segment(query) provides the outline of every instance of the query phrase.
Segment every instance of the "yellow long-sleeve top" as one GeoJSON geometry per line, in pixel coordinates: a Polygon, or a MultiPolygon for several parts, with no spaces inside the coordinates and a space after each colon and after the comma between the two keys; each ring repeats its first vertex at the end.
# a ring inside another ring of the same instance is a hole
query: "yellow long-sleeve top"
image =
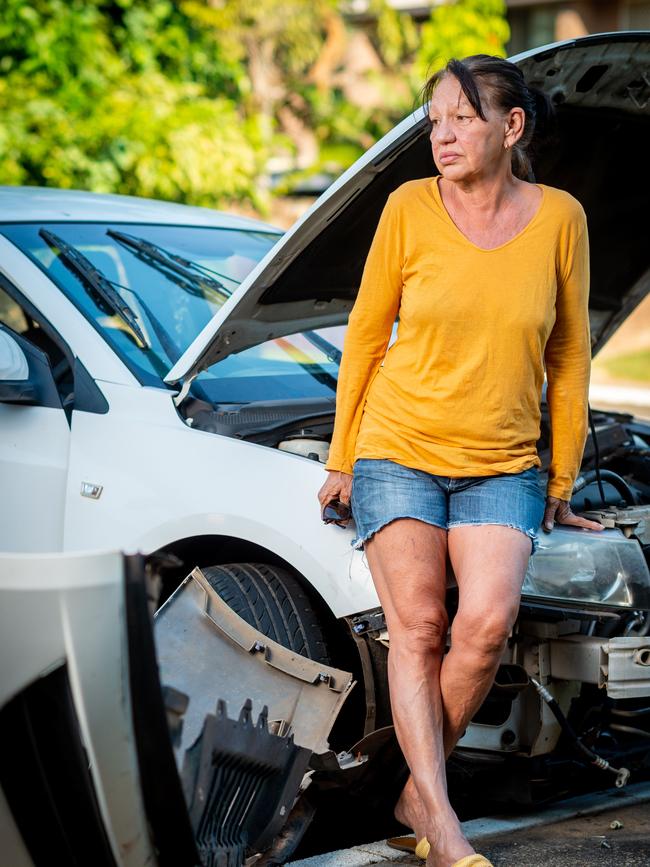
{"type": "Polygon", "coordinates": [[[490,251],[476,246],[459,230],[444,206],[436,177],[407,181],[389,195],[375,233],[345,337],[337,391],[335,426],[326,469],[352,473],[356,458],[382,458],[449,478],[519,472],[541,462],[535,446],[540,434],[540,405],[545,367],[551,427],[551,458],[547,494],[569,500],[585,446],[591,353],[588,311],[589,279],[589,246],[586,216],[582,205],[568,192],[539,183],[543,198],[531,221],[513,238],[490,251]],[[396,341],[387,350],[395,317],[399,317],[396,341]]]}

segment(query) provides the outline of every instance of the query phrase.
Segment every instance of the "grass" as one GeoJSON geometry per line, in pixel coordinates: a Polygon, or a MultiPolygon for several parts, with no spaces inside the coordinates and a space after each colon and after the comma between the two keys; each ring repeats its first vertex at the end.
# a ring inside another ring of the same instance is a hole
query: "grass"
{"type": "Polygon", "coordinates": [[[606,360],[600,361],[600,366],[604,368],[611,376],[621,379],[635,380],[641,382],[650,383],[650,348],[628,353],[622,354],[606,360]]]}

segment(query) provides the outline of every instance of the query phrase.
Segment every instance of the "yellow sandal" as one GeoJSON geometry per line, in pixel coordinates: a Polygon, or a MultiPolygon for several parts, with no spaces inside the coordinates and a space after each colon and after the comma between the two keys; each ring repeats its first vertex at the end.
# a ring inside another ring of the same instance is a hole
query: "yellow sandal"
{"type": "Polygon", "coordinates": [[[415,852],[416,846],[416,840],[414,836],[405,836],[401,837],[390,838],[386,840],[387,845],[392,848],[402,852],[406,852],[412,854],[415,852]]]}
{"type": "MultiPolygon", "coordinates": [[[[452,867],[494,867],[484,856],[475,853],[464,857],[453,864],[452,867]]],[[[414,851],[416,856],[422,860],[426,860],[430,851],[430,844],[425,836],[416,845],[414,851]]]]}

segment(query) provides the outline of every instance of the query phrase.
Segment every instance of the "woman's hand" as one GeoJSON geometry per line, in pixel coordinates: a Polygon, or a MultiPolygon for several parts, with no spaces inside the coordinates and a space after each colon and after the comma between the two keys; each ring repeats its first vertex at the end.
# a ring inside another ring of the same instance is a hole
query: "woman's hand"
{"type": "Polygon", "coordinates": [[[543,521],[543,529],[547,532],[551,532],[554,522],[558,524],[582,527],[593,530],[599,531],[604,529],[603,525],[599,523],[574,514],[571,509],[569,501],[550,496],[546,496],[546,506],[543,521]]]}
{"type": "MultiPolygon", "coordinates": [[[[328,470],[328,476],[318,493],[318,499],[322,508],[333,500],[338,500],[342,503],[349,505],[351,495],[353,475],[344,472],[328,470]]],[[[343,524],[347,524],[347,519],[343,524]]]]}

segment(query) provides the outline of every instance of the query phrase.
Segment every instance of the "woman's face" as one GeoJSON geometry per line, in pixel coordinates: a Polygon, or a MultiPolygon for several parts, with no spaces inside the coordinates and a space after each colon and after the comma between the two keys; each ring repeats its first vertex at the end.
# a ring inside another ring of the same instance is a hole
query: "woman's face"
{"type": "Polygon", "coordinates": [[[454,75],[448,74],[436,86],[429,107],[429,117],[432,124],[430,138],[434,160],[441,174],[447,179],[457,181],[492,175],[510,164],[511,158],[510,148],[519,135],[517,131],[522,125],[523,110],[514,108],[505,115],[492,107],[484,90],[480,90],[481,102],[486,121],[479,117],[465,96],[458,80],[454,75]],[[508,142],[509,149],[504,148],[504,142],[508,142]]]}

